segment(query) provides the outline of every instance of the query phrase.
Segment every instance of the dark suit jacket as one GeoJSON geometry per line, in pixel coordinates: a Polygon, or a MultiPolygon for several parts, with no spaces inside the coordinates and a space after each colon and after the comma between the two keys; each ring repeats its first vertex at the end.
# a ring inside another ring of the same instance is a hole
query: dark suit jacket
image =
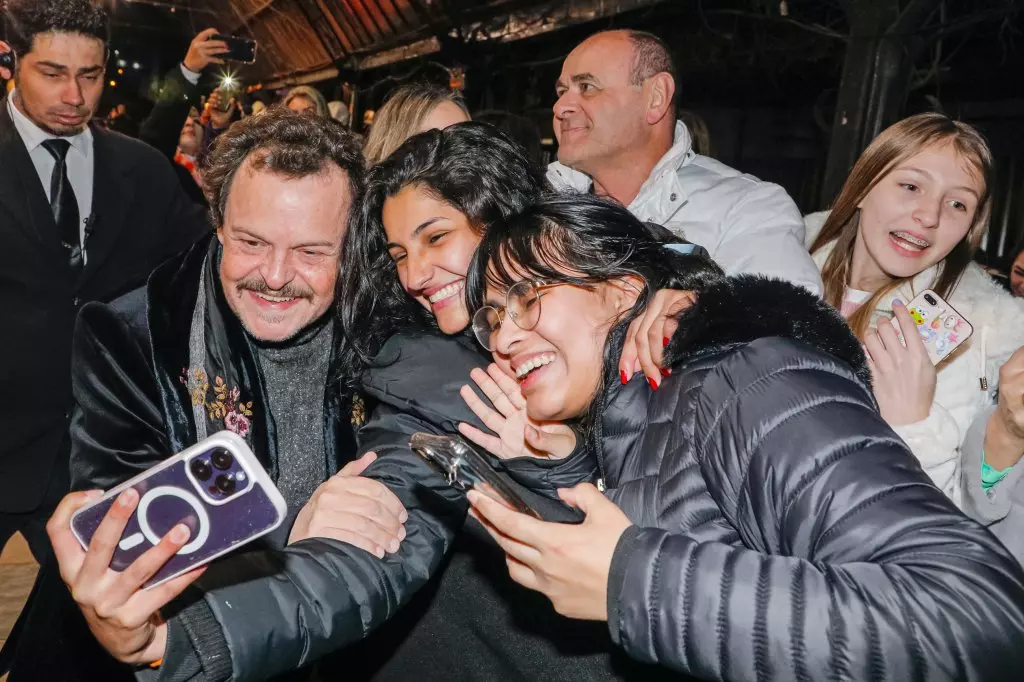
{"type": "Polygon", "coordinates": [[[27,512],[39,507],[51,475],[67,480],[68,421],[72,405],[70,368],[72,335],[79,306],[89,301],[109,301],[143,283],[156,265],[185,248],[211,229],[204,209],[186,198],[168,161],[147,144],[93,126],[95,164],[91,230],[86,242],[87,263],[80,277],[71,274],[41,182],[7,110],[6,101],[0,100],[0,308],[3,318],[0,333],[0,513],[27,512]]]}

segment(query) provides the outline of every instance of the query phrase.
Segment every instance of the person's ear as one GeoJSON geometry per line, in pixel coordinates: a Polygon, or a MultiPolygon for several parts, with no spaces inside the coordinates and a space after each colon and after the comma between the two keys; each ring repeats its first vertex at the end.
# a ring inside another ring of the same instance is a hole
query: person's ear
{"type": "Polygon", "coordinates": [[[216,236],[222,247],[224,244],[224,230],[223,226],[216,228],[216,236]]]}
{"type": "Polygon", "coordinates": [[[671,75],[666,72],[662,72],[650,77],[645,85],[647,99],[646,122],[650,125],[655,125],[671,113],[675,94],[675,84],[671,75]]]}
{"type": "Polygon", "coordinates": [[[624,313],[634,307],[647,285],[646,281],[638,275],[632,274],[609,280],[609,286],[608,295],[617,315],[624,313]]]}

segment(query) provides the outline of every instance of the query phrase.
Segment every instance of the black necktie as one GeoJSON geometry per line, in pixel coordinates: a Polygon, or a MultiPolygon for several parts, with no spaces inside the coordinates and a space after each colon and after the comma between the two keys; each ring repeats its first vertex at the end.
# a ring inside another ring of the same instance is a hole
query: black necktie
{"type": "Polygon", "coordinates": [[[51,177],[50,204],[60,237],[62,245],[67,252],[69,265],[74,275],[80,273],[83,263],[83,255],[80,240],[79,210],[77,200],[67,173],[66,156],[71,143],[64,139],[50,139],[41,143],[56,161],[51,177]]]}

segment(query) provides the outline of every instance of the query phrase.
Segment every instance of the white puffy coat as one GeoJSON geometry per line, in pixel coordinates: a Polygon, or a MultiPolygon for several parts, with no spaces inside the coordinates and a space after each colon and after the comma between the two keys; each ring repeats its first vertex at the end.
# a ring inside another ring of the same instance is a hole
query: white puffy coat
{"type": "MultiPolygon", "coordinates": [[[[995,402],[999,369],[1013,353],[1024,344],[1024,300],[1014,298],[994,282],[975,262],[966,269],[960,282],[947,300],[974,327],[974,334],[953,355],[939,366],[935,397],[929,416],[924,420],[895,429],[909,446],[931,478],[958,506],[962,504],[964,483],[961,468],[961,447],[975,418],[995,402]],[[982,378],[986,378],[988,390],[982,388],[982,378]]],[[[892,316],[891,299],[897,297],[907,302],[924,289],[932,287],[938,266],[921,273],[876,307],[873,319],[892,316]]],[[[822,212],[806,216],[808,248],[819,232],[828,213],[822,212]]],[[[814,260],[821,269],[831,251],[831,244],[812,255],[814,260]]],[[[967,472],[972,480],[980,477],[980,470],[967,472]]]]}
{"type": "MultiPolygon", "coordinates": [[[[780,278],[805,287],[819,295],[822,289],[820,276],[804,245],[804,222],[796,205],[783,188],[742,173],[711,158],[696,154],[692,149],[692,137],[683,123],[677,121],[673,146],[655,166],[628,208],[639,219],[662,225],[687,240],[706,248],[713,259],[729,274],[752,273],[780,278]]],[[[591,178],[556,161],[549,166],[547,176],[555,190],[587,192],[592,184],[591,178]]]]}

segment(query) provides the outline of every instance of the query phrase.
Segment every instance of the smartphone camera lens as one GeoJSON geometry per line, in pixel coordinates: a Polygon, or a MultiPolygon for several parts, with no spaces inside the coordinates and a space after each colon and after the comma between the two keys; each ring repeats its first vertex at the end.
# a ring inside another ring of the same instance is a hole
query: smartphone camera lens
{"type": "Polygon", "coordinates": [[[925,294],[924,298],[925,298],[926,302],[933,306],[937,305],[937,303],[936,299],[929,294],[925,294]]]}
{"type": "Polygon", "coordinates": [[[226,495],[232,494],[236,489],[237,484],[233,476],[221,474],[215,480],[216,489],[220,492],[226,495]]]}
{"type": "Polygon", "coordinates": [[[209,464],[204,460],[196,458],[190,461],[190,469],[195,478],[201,481],[206,481],[212,476],[212,470],[209,464]]]}
{"type": "Polygon", "coordinates": [[[222,448],[212,450],[210,460],[214,467],[222,471],[229,469],[233,463],[233,457],[228,451],[222,448]]]}

